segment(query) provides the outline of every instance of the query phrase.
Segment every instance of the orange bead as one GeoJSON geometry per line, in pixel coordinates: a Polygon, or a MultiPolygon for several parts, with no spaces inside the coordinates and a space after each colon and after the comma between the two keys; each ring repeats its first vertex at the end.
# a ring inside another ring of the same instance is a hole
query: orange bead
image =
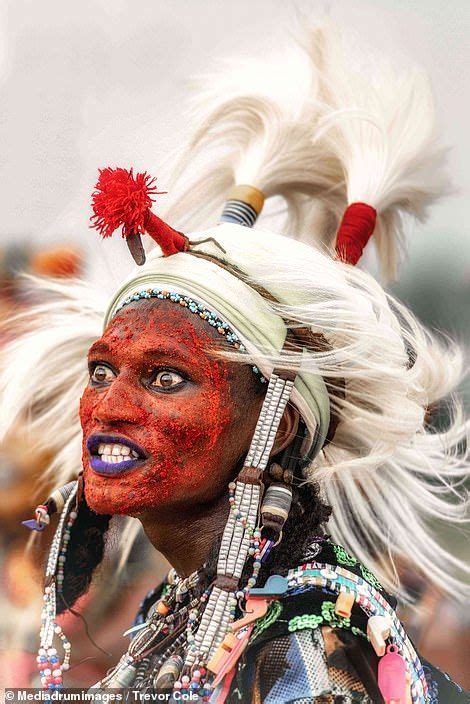
{"type": "Polygon", "coordinates": [[[351,611],[355,601],[355,595],[351,592],[341,592],[338,596],[336,601],[335,608],[335,614],[343,618],[350,618],[351,614],[351,611]]]}
{"type": "Polygon", "coordinates": [[[157,606],[157,611],[161,616],[165,616],[167,615],[169,611],[169,607],[167,605],[164,601],[160,601],[157,606]]]}

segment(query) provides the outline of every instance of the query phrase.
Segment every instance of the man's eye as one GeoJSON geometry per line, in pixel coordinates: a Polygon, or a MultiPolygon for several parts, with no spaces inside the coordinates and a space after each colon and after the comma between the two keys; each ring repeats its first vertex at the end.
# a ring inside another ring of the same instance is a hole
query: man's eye
{"type": "Polygon", "coordinates": [[[97,364],[93,369],[90,375],[91,382],[98,384],[111,383],[116,376],[111,368],[103,364],[97,364]]]}
{"type": "Polygon", "coordinates": [[[168,370],[163,370],[157,373],[151,384],[152,388],[165,389],[173,389],[175,388],[184,382],[184,378],[176,372],[168,370]]]}

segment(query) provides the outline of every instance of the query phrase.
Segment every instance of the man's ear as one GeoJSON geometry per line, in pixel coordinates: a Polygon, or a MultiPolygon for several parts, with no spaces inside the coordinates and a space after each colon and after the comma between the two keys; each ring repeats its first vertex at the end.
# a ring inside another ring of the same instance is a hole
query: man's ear
{"type": "Polygon", "coordinates": [[[291,444],[298,431],[300,415],[297,409],[293,405],[288,404],[285,410],[279,427],[271,454],[271,456],[275,456],[291,444]]]}

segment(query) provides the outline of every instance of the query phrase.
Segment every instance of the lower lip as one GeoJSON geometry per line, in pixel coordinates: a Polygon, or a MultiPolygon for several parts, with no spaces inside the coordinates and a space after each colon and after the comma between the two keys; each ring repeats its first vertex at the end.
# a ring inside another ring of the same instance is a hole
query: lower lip
{"type": "Polygon", "coordinates": [[[93,455],[90,459],[90,466],[95,473],[106,476],[115,476],[131,470],[137,466],[143,461],[137,459],[127,460],[117,463],[108,463],[93,455]]]}

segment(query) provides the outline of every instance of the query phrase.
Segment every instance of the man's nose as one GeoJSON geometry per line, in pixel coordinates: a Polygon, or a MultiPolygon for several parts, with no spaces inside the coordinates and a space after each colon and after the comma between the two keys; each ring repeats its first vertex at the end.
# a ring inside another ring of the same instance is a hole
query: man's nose
{"type": "Polygon", "coordinates": [[[95,421],[105,425],[122,422],[125,423],[134,423],[138,424],[144,422],[144,413],[140,398],[143,389],[138,389],[135,384],[131,381],[127,375],[123,374],[117,377],[110,385],[107,389],[100,392],[100,400],[95,407],[93,417],[95,421]]]}

